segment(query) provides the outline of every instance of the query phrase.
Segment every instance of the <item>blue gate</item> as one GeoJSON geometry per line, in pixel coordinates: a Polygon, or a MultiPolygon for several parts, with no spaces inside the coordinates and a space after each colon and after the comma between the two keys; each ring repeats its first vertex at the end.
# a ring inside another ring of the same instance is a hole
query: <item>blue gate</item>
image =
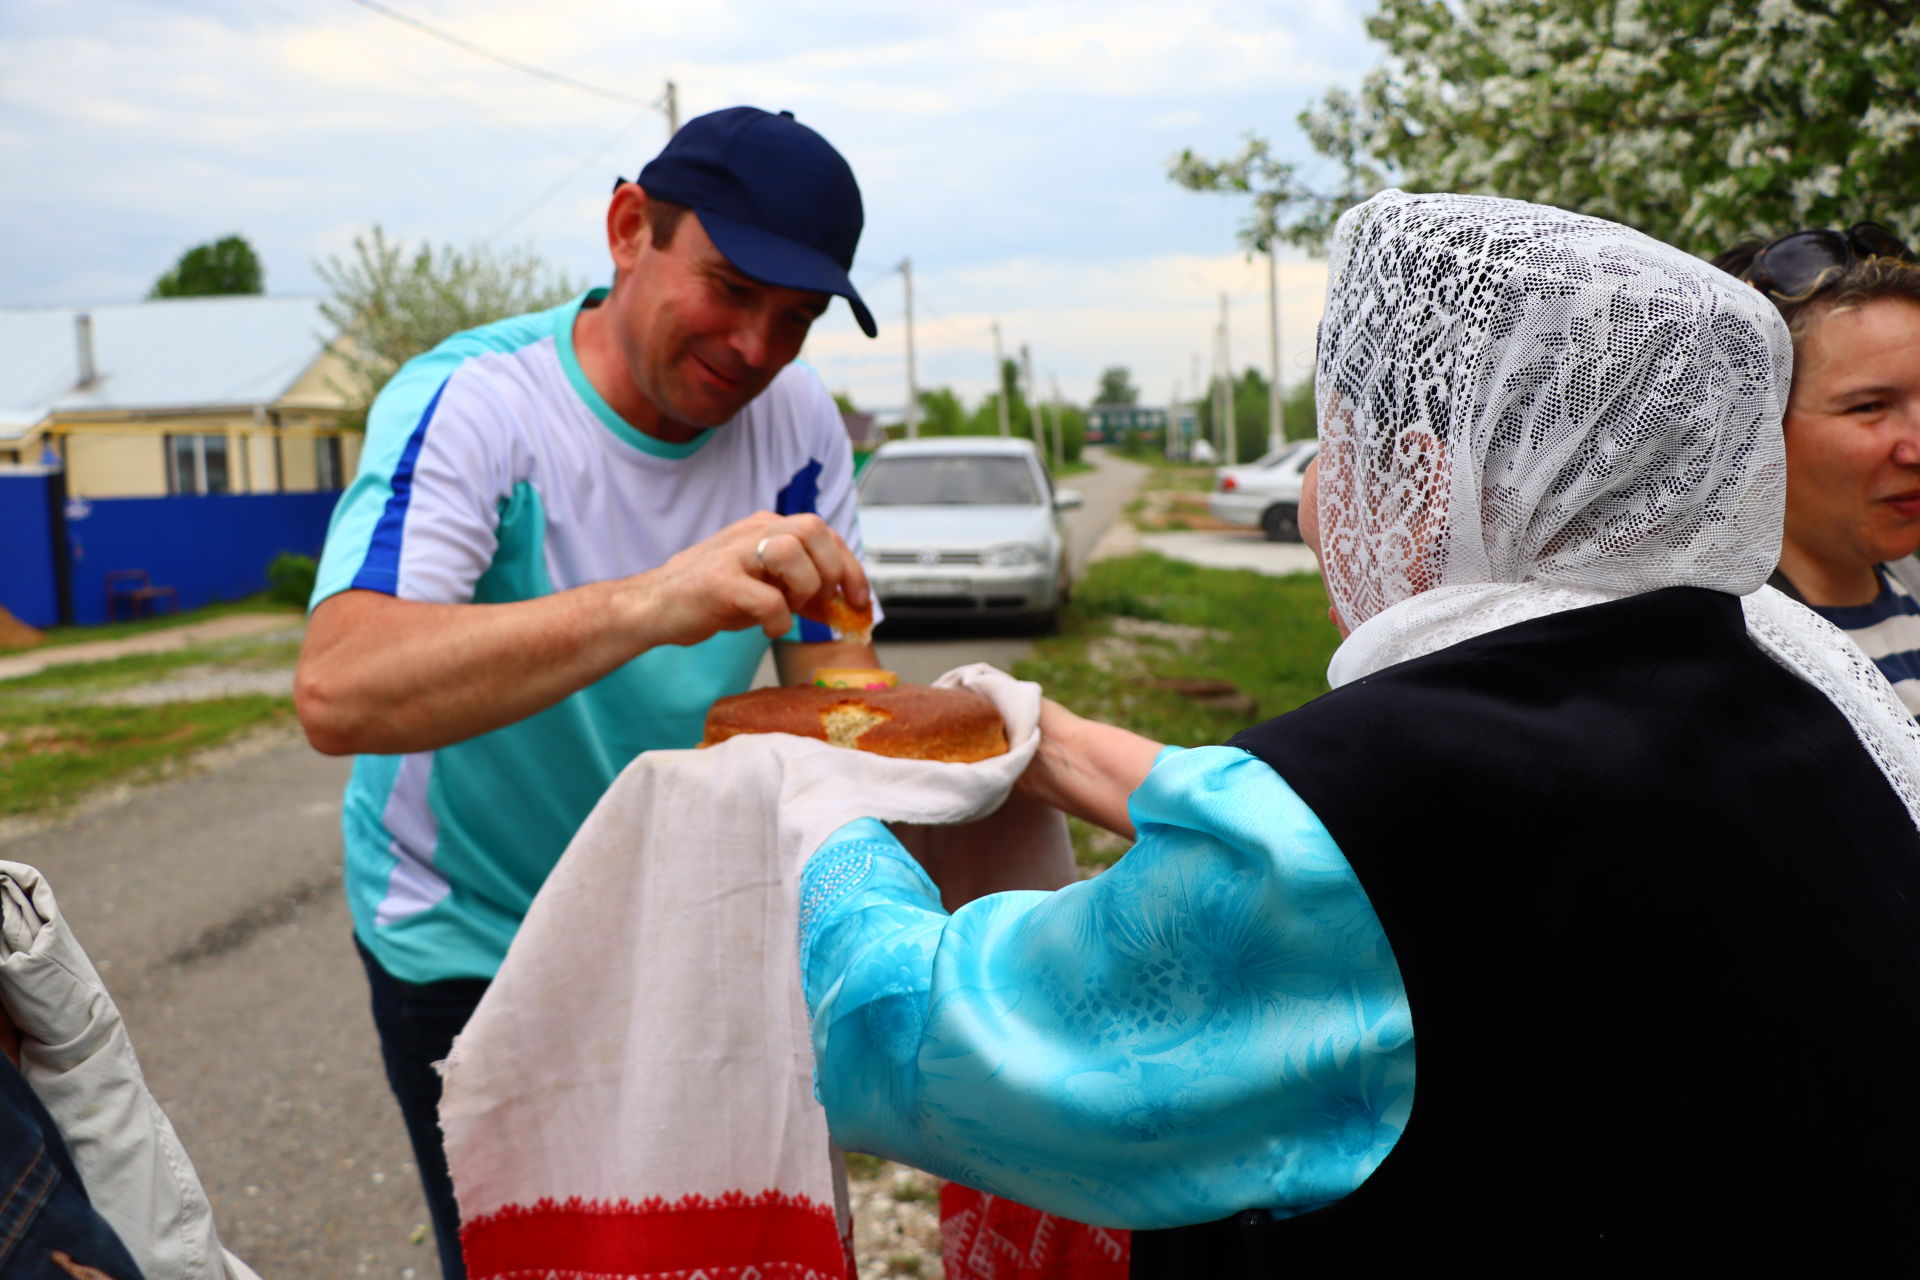
{"type": "Polygon", "coordinates": [[[17,472],[0,475],[0,604],[21,621],[36,627],[52,626],[60,620],[49,474],[34,468],[24,468],[17,472]]]}
{"type": "Polygon", "coordinates": [[[143,569],[154,586],[174,587],[182,610],[265,590],[267,564],[283,550],[318,557],[338,491],[310,493],[251,495],[210,495],[99,499],[68,503],[66,511],[68,538],[72,552],[72,590],[74,621],[85,624],[107,621],[107,573],[143,569]]]}

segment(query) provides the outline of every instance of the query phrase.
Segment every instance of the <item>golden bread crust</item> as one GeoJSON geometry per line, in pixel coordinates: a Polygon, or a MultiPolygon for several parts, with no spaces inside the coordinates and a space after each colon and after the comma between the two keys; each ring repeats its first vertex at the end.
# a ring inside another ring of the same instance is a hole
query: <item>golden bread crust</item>
{"type": "Polygon", "coordinates": [[[870,723],[851,745],[860,750],[893,757],[968,763],[1003,754],[1009,749],[999,712],[987,698],[969,691],[903,683],[891,689],[860,690],[802,686],[764,688],[717,700],[709,711],[702,746],[711,746],[742,733],[782,732],[829,742],[829,725],[870,723]]]}

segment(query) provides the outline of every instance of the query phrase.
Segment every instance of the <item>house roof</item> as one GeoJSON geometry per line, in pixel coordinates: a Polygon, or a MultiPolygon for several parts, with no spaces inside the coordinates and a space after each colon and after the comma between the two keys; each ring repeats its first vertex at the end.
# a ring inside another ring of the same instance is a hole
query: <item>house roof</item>
{"type": "Polygon", "coordinates": [[[321,314],[319,297],[238,296],[160,300],[82,307],[0,308],[0,439],[21,435],[52,413],[250,408],[275,402],[324,351],[332,330],[321,314]],[[96,380],[82,389],[76,319],[90,316],[96,380]]]}

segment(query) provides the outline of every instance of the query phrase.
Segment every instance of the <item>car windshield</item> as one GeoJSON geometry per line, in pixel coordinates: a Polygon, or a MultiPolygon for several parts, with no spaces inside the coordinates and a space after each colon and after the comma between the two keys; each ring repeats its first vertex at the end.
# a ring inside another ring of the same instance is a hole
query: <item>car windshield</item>
{"type": "Polygon", "coordinates": [[[938,505],[1037,505],[1040,501],[1033,474],[1026,461],[1018,457],[982,455],[879,457],[868,467],[859,489],[862,506],[938,505]]]}

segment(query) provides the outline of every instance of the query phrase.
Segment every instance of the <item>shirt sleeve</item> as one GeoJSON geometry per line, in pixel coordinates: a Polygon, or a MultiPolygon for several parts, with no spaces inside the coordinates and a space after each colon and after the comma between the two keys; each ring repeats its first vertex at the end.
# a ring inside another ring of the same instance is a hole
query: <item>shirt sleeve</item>
{"type": "Polygon", "coordinates": [[[1257,1207],[1286,1216],[1337,1200],[1359,1186],[1392,1147],[1410,1115],[1413,1087],[1412,1024],[1403,985],[1382,928],[1354,874],[1324,826],[1270,767],[1234,747],[1166,751],[1129,803],[1139,840],[1108,872],[1053,893],[1019,892],[984,896],[948,916],[931,881],[881,823],[865,818],[837,832],[803,870],[800,957],[816,1052],[816,1089],[836,1140],[1033,1206],[1096,1224],[1147,1229],[1209,1221],[1257,1207]]]}
{"type": "Polygon", "coordinates": [[[472,375],[463,355],[436,350],[407,364],[381,392],[371,407],[359,471],[332,515],[309,608],[346,589],[367,589],[407,599],[443,603],[466,603],[495,555],[500,510],[511,490],[505,443],[510,437],[494,419],[502,411],[491,397],[473,393],[472,375]]]}
{"type": "MultiPolygon", "coordinates": [[[[792,398],[792,412],[803,439],[808,441],[809,464],[776,496],[776,514],[816,513],[839,534],[857,558],[863,556],[863,544],[859,530],[852,449],[836,402],[811,367],[797,361],[782,373],[782,391],[792,398]]],[[[814,643],[836,639],[836,633],[824,624],[798,618],[780,642],[814,643]]],[[[872,601],[875,626],[885,617],[877,597],[872,601]]]]}

